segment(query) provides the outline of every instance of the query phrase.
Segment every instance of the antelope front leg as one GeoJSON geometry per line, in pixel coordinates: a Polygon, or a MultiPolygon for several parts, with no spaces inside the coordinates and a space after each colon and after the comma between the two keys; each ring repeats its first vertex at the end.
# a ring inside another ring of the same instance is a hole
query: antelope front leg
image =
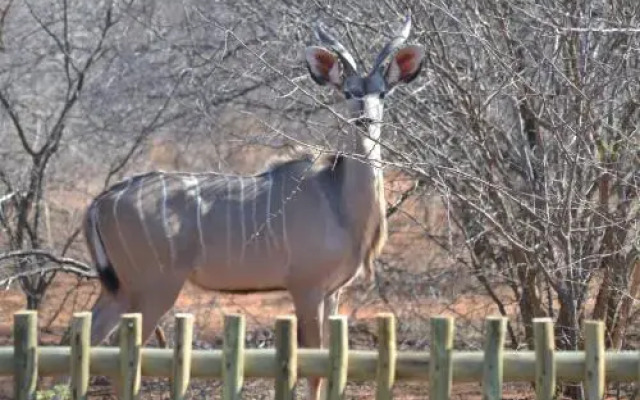
{"type": "MultiPolygon", "coordinates": [[[[299,293],[292,293],[298,325],[298,340],[300,347],[311,348],[322,348],[322,339],[324,300],[324,295],[319,293],[313,293],[313,291],[302,291],[299,293]]],[[[307,398],[309,400],[319,400],[321,378],[308,378],[309,392],[307,398]]]]}

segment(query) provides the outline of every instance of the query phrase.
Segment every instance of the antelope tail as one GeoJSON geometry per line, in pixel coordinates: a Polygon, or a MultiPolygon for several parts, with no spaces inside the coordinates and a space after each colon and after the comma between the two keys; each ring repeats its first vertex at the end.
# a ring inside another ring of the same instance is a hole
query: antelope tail
{"type": "Polygon", "coordinates": [[[108,257],[103,243],[98,224],[97,209],[97,205],[94,201],[90,207],[87,214],[86,228],[86,235],[89,247],[94,257],[97,273],[103,287],[111,294],[116,294],[120,286],[120,282],[111,262],[108,257]]]}

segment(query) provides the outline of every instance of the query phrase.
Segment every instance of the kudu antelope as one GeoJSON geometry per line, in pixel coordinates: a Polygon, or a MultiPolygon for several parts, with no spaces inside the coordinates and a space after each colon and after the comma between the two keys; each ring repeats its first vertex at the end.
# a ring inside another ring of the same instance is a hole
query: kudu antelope
{"type": "MultiPolygon", "coordinates": [[[[338,155],[321,165],[310,158],[301,158],[275,165],[257,176],[235,176],[211,173],[152,172],[132,177],[114,185],[95,198],[86,212],[85,233],[103,288],[101,295],[93,309],[92,344],[100,343],[113,329],[123,312],[140,312],[143,316],[143,340],[149,337],[161,316],[171,308],[186,280],[206,289],[229,292],[252,292],[270,290],[288,290],[292,296],[299,325],[300,346],[319,347],[323,345],[323,320],[336,309],[339,289],[349,282],[361,267],[371,273],[373,260],[381,250],[386,237],[385,207],[379,145],[384,98],[397,84],[411,82],[420,71],[423,59],[422,47],[411,45],[402,47],[409,34],[411,22],[408,16],[402,28],[378,55],[370,72],[365,74],[345,48],[330,34],[318,25],[315,34],[324,47],[314,46],[306,48],[306,63],[311,76],[318,84],[332,86],[343,93],[355,123],[348,126],[356,139],[349,156],[338,155]]],[[[318,381],[311,384],[313,398],[317,396],[318,381]]]]}

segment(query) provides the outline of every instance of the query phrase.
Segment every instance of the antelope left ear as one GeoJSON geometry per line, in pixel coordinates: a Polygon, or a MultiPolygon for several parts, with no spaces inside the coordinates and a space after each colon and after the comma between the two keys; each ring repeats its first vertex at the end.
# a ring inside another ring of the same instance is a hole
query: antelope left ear
{"type": "Polygon", "coordinates": [[[341,67],[338,56],[334,53],[322,47],[312,46],[306,49],[305,53],[306,63],[311,76],[316,83],[320,85],[325,85],[328,83],[340,89],[343,79],[341,67]]]}
{"type": "Polygon", "coordinates": [[[421,46],[411,45],[402,48],[396,52],[389,64],[385,72],[385,78],[388,86],[392,87],[401,82],[404,83],[410,83],[419,73],[423,63],[424,55],[424,51],[421,46]]]}

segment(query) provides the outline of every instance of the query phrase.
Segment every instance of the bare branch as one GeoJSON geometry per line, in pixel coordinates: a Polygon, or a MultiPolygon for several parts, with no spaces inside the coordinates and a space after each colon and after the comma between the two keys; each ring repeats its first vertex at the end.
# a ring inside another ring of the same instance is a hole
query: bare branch
{"type": "Polygon", "coordinates": [[[0,254],[0,261],[15,259],[22,259],[30,257],[39,257],[51,262],[64,266],[72,267],[73,271],[80,271],[87,276],[94,276],[93,268],[86,264],[72,258],[57,256],[50,252],[45,250],[18,250],[16,251],[12,251],[0,254]]]}
{"type": "Polygon", "coordinates": [[[0,102],[9,116],[15,128],[24,149],[30,156],[35,156],[36,154],[28,142],[26,136],[19,118],[15,111],[8,100],[0,89],[0,102]]]}

